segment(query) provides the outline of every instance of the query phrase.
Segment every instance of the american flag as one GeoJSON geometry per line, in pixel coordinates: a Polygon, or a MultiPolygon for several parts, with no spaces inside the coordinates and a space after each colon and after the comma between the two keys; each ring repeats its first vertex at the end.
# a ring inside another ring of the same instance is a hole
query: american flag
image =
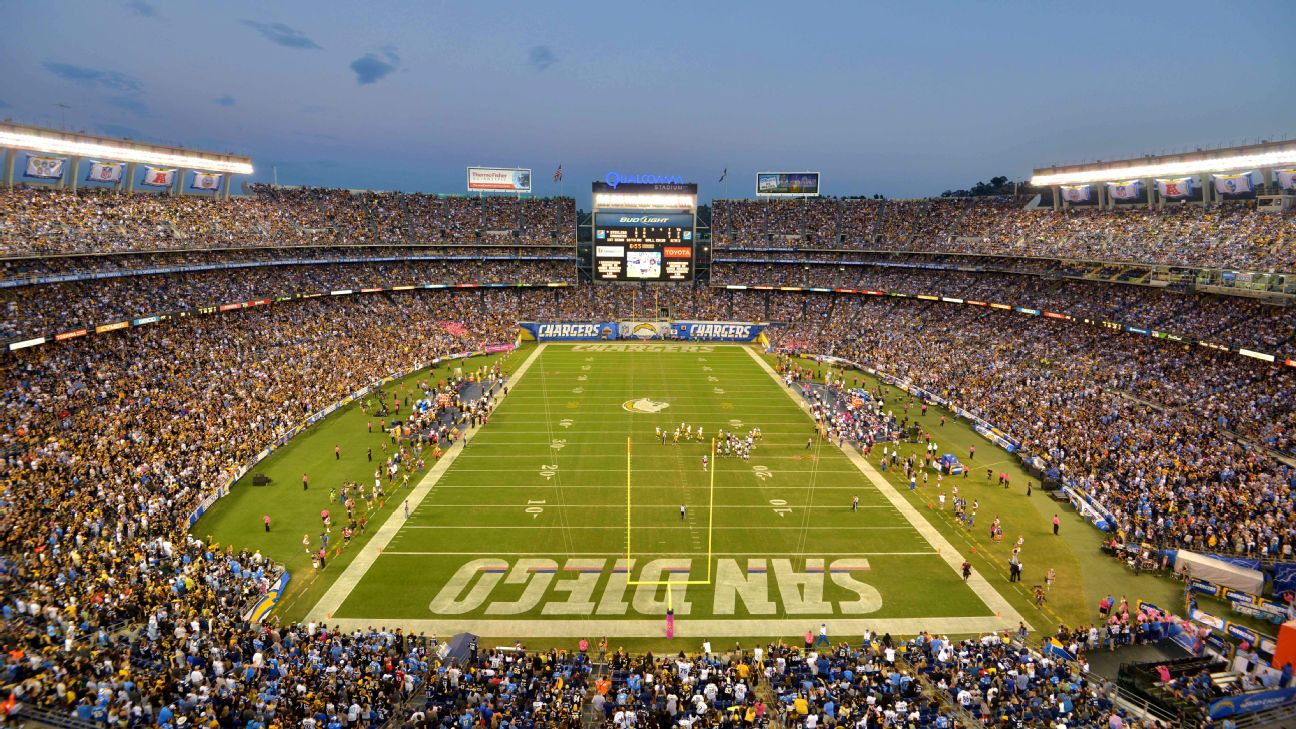
{"type": "Polygon", "coordinates": [[[553,181],[558,182],[562,181],[563,177],[563,171],[561,163],[557,168],[553,174],[553,181]]]}

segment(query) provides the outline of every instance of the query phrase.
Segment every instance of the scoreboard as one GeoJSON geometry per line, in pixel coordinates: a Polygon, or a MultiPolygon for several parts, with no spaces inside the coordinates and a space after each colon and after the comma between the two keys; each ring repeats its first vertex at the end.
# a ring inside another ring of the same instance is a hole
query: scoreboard
{"type": "Polygon", "coordinates": [[[611,173],[608,182],[594,182],[593,191],[592,243],[578,250],[581,265],[591,281],[631,281],[664,282],[694,280],[697,263],[696,232],[697,184],[675,182],[653,183],[614,181],[611,173]]]}
{"type": "Polygon", "coordinates": [[[636,212],[600,212],[596,214],[594,224],[594,257],[595,279],[602,280],[689,281],[693,278],[694,236],[694,217],[688,214],[634,211],[636,212]]]}

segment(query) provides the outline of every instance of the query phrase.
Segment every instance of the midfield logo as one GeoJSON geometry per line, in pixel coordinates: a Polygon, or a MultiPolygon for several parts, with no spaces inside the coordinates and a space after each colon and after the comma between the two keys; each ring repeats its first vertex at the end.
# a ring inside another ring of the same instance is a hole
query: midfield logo
{"type": "Polygon", "coordinates": [[[626,401],[622,404],[622,408],[630,412],[647,413],[657,413],[669,407],[669,403],[665,402],[657,401],[647,398],[638,398],[640,399],[626,401]]]}

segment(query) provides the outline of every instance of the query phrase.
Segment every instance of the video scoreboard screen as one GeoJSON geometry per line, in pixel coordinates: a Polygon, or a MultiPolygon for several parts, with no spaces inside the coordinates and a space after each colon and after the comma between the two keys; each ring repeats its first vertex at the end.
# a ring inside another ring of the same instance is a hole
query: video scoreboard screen
{"type": "Polygon", "coordinates": [[[620,181],[613,182],[611,173],[608,182],[595,182],[593,192],[592,242],[581,257],[592,281],[693,281],[697,262],[696,238],[696,185],[681,183],[635,183],[620,181]]]}
{"type": "Polygon", "coordinates": [[[688,281],[692,279],[693,267],[694,220],[692,215],[676,213],[665,214],[637,211],[633,212],[601,212],[596,215],[594,230],[595,277],[600,280],[688,281]]]}

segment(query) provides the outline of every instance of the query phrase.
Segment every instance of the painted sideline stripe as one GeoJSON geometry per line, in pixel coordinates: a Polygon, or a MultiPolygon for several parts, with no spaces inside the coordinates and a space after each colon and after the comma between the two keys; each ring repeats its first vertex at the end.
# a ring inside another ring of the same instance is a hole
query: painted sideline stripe
{"type": "MultiPolygon", "coordinates": [[[[497,530],[514,530],[553,529],[558,528],[572,530],[580,529],[589,530],[613,530],[624,531],[624,525],[588,525],[557,527],[547,524],[540,524],[520,526],[474,525],[418,525],[406,524],[403,529],[436,529],[440,530],[459,529],[492,531],[497,530]]],[[[794,531],[813,530],[836,531],[865,530],[873,531],[892,530],[914,531],[911,525],[891,526],[883,526],[861,525],[857,526],[841,525],[837,526],[763,526],[755,527],[762,531],[790,530],[794,531]]],[[[692,531],[694,527],[687,525],[646,525],[633,526],[631,530],[669,530],[692,531]]],[[[751,524],[739,526],[713,526],[711,530],[740,530],[749,531],[754,528],[751,524]]]]}
{"type": "MultiPolygon", "coordinates": [[[[455,472],[518,472],[535,473],[539,469],[533,468],[486,468],[467,466],[458,467],[455,472]]],[[[582,468],[568,467],[566,473],[585,473],[608,472],[625,473],[624,468],[618,469],[582,468]]],[[[684,469],[678,468],[641,469],[636,467],[635,472],[681,473],[684,469]]],[[[858,469],[819,469],[817,473],[849,473],[859,475],[858,469]]],[[[776,473],[813,473],[816,471],[801,469],[789,469],[780,467],[776,473]]],[[[533,455],[528,458],[535,459],[546,458],[547,456],[533,455]]],[[[750,486],[725,487],[726,488],[754,488],[750,486]]],[[[606,486],[597,486],[597,488],[606,488],[606,486]]],[[[815,488],[825,488],[820,485],[815,488]]],[[[699,469],[697,473],[702,473],[699,469]]]]}
{"type": "MultiPolygon", "coordinates": [[[[344,618],[327,621],[328,626],[345,631],[369,628],[376,624],[429,635],[446,636],[467,631],[482,637],[516,638],[520,636],[541,637],[588,637],[593,634],[615,638],[663,638],[665,634],[665,619],[600,619],[596,617],[576,619],[537,619],[533,620],[460,618],[447,617],[439,619],[344,618]]],[[[975,635],[996,632],[1002,628],[1003,619],[992,616],[970,617],[870,618],[827,618],[830,636],[861,635],[865,630],[905,637],[926,631],[942,634],[975,635]]],[[[675,624],[675,636],[700,639],[755,637],[759,647],[775,635],[800,636],[818,616],[784,619],[691,619],[677,613],[675,624]]],[[[685,589],[682,585],[671,589],[685,589]]]]}
{"type": "MultiPolygon", "coordinates": [[[[381,556],[398,555],[402,556],[419,555],[465,556],[533,556],[542,560],[546,554],[560,558],[564,556],[604,556],[609,559],[626,559],[625,553],[610,553],[610,551],[552,551],[552,553],[537,553],[537,551],[444,551],[386,550],[381,556]]],[[[757,554],[750,551],[713,551],[712,556],[793,556],[804,559],[813,559],[819,556],[936,556],[938,551],[813,551],[763,551],[757,554]]],[[[636,551],[631,557],[660,555],[671,556],[706,556],[705,551],[636,551]]]]}

